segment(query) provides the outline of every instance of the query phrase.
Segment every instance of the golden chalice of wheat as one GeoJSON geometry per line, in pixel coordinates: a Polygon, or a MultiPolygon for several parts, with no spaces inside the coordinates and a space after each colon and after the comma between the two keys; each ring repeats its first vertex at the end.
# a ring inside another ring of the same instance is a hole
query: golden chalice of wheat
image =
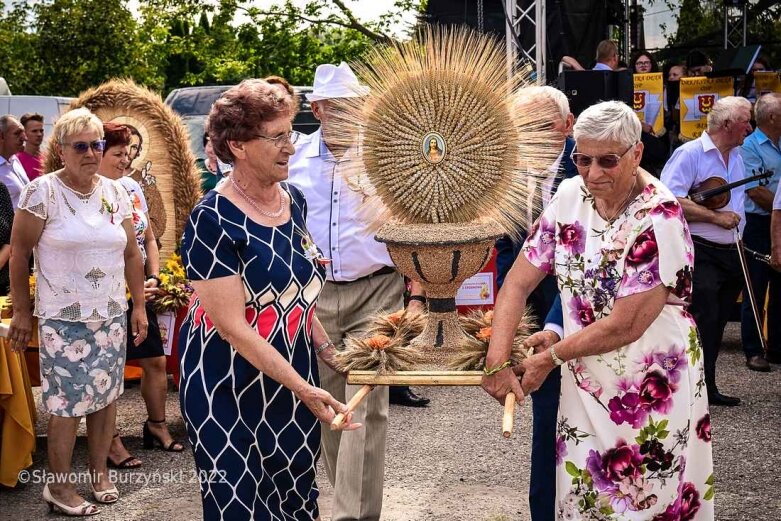
{"type": "Polygon", "coordinates": [[[359,146],[360,158],[345,175],[359,181],[365,196],[365,215],[377,233],[376,240],[386,243],[393,261],[402,273],[424,285],[428,297],[429,319],[422,333],[412,342],[425,347],[458,347],[465,338],[456,314],[455,295],[462,282],[488,263],[495,238],[503,234],[516,234],[520,226],[527,225],[527,176],[532,172],[543,172],[553,163],[559,152],[547,122],[554,116],[550,104],[541,103],[535,110],[515,111],[515,103],[523,88],[530,85],[528,69],[508,70],[504,45],[498,40],[466,28],[446,29],[437,27],[425,29],[409,42],[375,49],[355,69],[361,81],[371,89],[369,95],[341,100],[334,105],[329,137],[341,146],[359,146]]]}

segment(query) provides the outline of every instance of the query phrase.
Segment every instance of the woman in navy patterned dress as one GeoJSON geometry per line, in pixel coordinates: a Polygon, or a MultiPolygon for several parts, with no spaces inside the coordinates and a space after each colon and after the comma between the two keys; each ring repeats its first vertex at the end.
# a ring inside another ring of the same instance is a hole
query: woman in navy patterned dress
{"type": "MultiPolygon", "coordinates": [[[[287,178],[287,162],[297,135],[291,132],[291,122],[298,104],[292,95],[261,80],[248,80],[227,91],[212,107],[207,126],[216,153],[222,160],[235,164],[231,176],[202,200],[193,211],[183,237],[182,258],[196,294],[180,333],[181,373],[180,392],[181,405],[198,471],[205,519],[309,520],[318,518],[315,464],[319,454],[320,421],[327,422],[347,408],[318,386],[316,355],[332,365],[333,347],[313,311],[324,277],[323,258],[312,247],[305,223],[306,203],[300,191],[280,182],[287,178]]],[[[348,430],[360,427],[348,421],[348,430]]]]}

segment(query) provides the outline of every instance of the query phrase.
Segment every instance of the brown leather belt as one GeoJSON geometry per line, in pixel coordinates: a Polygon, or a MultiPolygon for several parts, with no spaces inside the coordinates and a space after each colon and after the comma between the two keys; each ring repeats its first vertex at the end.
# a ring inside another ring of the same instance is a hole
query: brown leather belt
{"type": "Polygon", "coordinates": [[[396,273],[396,269],[389,266],[385,266],[368,275],[359,278],[352,281],[326,281],[329,283],[337,285],[343,285],[350,284],[361,281],[369,279],[376,276],[386,275],[396,273]]]}

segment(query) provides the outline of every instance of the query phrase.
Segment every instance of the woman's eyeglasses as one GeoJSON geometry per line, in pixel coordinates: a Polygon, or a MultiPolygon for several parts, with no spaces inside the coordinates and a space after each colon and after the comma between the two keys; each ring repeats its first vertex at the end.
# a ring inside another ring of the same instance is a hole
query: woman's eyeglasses
{"type": "Polygon", "coordinates": [[[78,154],[84,154],[91,148],[95,152],[103,152],[105,148],[106,140],[96,140],[91,142],[82,142],[64,143],[66,142],[59,143],[63,146],[69,146],[78,154]]]}
{"type": "Polygon", "coordinates": [[[634,143],[621,154],[607,154],[599,156],[593,156],[586,154],[573,151],[571,154],[571,158],[576,166],[579,168],[589,168],[594,160],[601,169],[609,169],[616,168],[624,155],[634,148],[637,143],[634,143]]]}
{"type": "Polygon", "coordinates": [[[276,137],[269,137],[261,135],[255,135],[254,138],[258,138],[268,140],[273,142],[276,147],[280,149],[284,147],[289,143],[294,145],[298,140],[300,135],[297,131],[293,131],[280,135],[276,137]]]}

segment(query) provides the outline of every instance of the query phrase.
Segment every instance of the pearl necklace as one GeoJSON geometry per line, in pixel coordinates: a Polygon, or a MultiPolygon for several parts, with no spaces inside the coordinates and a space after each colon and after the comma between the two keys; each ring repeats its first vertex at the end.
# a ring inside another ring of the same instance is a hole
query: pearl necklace
{"type": "Polygon", "coordinates": [[[280,196],[280,205],[278,210],[274,212],[269,212],[262,209],[257,202],[244,191],[238,184],[233,175],[230,175],[229,178],[236,191],[257,211],[264,216],[274,219],[280,217],[284,212],[286,199],[285,192],[281,185],[277,184],[280,196]]]}
{"type": "Polygon", "coordinates": [[[606,213],[603,208],[603,212],[605,213],[605,219],[608,224],[612,224],[621,213],[626,209],[626,205],[633,193],[635,189],[637,181],[637,176],[633,176],[634,178],[633,183],[627,195],[620,205],[619,205],[618,209],[611,218],[608,218],[606,213]]]}

